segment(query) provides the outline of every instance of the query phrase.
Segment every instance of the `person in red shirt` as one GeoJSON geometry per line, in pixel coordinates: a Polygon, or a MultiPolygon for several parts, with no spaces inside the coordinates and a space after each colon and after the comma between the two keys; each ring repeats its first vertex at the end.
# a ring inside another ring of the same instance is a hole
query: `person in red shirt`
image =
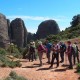
{"type": "Polygon", "coordinates": [[[38,53],[40,62],[40,66],[42,66],[42,61],[43,53],[46,52],[46,49],[40,40],[38,43],[38,53]]]}

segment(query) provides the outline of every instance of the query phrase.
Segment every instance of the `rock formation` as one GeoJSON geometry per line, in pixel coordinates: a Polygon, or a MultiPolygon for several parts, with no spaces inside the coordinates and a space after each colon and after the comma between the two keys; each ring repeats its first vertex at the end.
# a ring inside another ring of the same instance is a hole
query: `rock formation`
{"type": "Polygon", "coordinates": [[[7,18],[2,14],[0,14],[0,47],[4,47],[3,48],[7,47],[9,42],[13,42],[15,44],[19,47],[26,47],[28,41],[29,42],[31,41],[29,40],[34,40],[44,38],[51,34],[56,34],[60,32],[60,30],[57,23],[55,22],[57,21],[52,20],[48,20],[44,21],[38,26],[38,30],[37,30],[36,34],[28,33],[23,20],[21,18],[17,18],[11,21],[11,24],[9,19],[5,19],[7,18]]]}
{"type": "Polygon", "coordinates": [[[11,39],[13,43],[17,44],[18,47],[22,47],[26,46],[27,40],[27,31],[24,24],[23,20],[19,18],[17,18],[11,22],[10,27],[10,29],[11,33],[10,31],[11,35],[11,39]]]}
{"type": "Polygon", "coordinates": [[[55,22],[57,21],[51,20],[47,20],[42,22],[41,23],[38,27],[38,29],[36,33],[37,39],[44,38],[51,34],[57,34],[61,31],[60,30],[57,23],[55,22]]]}
{"type": "Polygon", "coordinates": [[[28,44],[31,40],[35,40],[35,35],[34,37],[35,34],[28,32],[27,40],[28,44]]]}
{"type": "Polygon", "coordinates": [[[9,42],[8,31],[8,26],[6,17],[2,14],[0,12],[0,47],[5,48],[7,47],[9,42]]]}

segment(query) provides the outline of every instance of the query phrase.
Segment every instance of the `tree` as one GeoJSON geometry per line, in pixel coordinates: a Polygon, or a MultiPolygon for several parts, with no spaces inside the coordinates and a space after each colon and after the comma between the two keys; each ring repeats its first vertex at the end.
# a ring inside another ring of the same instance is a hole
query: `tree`
{"type": "Polygon", "coordinates": [[[80,23],[80,14],[73,16],[71,24],[72,27],[74,27],[80,23]]]}

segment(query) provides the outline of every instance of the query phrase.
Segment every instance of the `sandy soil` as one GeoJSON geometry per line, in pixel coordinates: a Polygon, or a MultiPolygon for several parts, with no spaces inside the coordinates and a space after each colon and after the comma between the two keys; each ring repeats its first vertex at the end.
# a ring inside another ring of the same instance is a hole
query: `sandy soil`
{"type": "Polygon", "coordinates": [[[56,66],[56,64],[54,65],[52,69],[49,69],[50,64],[48,64],[46,63],[47,59],[46,60],[45,55],[43,61],[43,65],[41,68],[39,65],[39,60],[32,62],[28,62],[28,60],[21,60],[22,66],[23,67],[17,68],[12,68],[14,69],[8,68],[0,68],[0,79],[1,79],[8,76],[11,71],[13,71],[18,72],[16,73],[27,78],[29,79],[27,80],[78,80],[79,76],[76,72],[75,74],[76,68],[75,70],[76,66],[73,67],[75,68],[71,70],[67,69],[67,65],[66,64],[68,64],[68,61],[64,61],[66,62],[64,63],[66,65],[62,66],[63,65],[61,62],[60,65],[57,69],[56,66]]]}
{"type": "MultiPolygon", "coordinates": [[[[18,68],[12,68],[14,69],[8,68],[0,68],[0,79],[7,77],[11,71],[14,71],[19,75],[23,76],[29,80],[78,80],[78,79],[80,75],[76,73],[75,74],[76,68],[75,70],[76,66],[73,67],[75,68],[71,70],[67,69],[67,65],[69,64],[66,58],[65,57],[65,62],[64,63],[60,63],[60,65],[57,69],[56,67],[55,69],[56,65],[55,63],[52,69],[49,69],[50,64],[45,63],[47,62],[47,60],[45,55],[44,53],[43,60],[43,65],[41,68],[39,65],[39,60],[33,62],[29,62],[29,61],[25,59],[23,60],[24,59],[20,60],[22,64],[22,67],[18,68]],[[64,65],[64,66],[61,65],[65,64],[64,65]]],[[[73,41],[74,43],[74,40],[73,41]]]]}

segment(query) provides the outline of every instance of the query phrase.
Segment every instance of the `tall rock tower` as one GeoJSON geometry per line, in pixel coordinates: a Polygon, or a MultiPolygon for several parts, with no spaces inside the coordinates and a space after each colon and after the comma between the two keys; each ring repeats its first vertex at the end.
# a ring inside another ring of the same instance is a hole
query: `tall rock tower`
{"type": "Polygon", "coordinates": [[[25,47],[27,43],[27,31],[25,25],[24,26],[24,22],[21,18],[17,18],[11,22],[10,27],[10,31],[11,35],[10,33],[10,38],[14,44],[15,44],[19,47],[25,47]]]}
{"type": "Polygon", "coordinates": [[[0,12],[0,47],[5,48],[7,47],[9,42],[8,29],[8,25],[6,17],[2,14],[0,12]]]}

